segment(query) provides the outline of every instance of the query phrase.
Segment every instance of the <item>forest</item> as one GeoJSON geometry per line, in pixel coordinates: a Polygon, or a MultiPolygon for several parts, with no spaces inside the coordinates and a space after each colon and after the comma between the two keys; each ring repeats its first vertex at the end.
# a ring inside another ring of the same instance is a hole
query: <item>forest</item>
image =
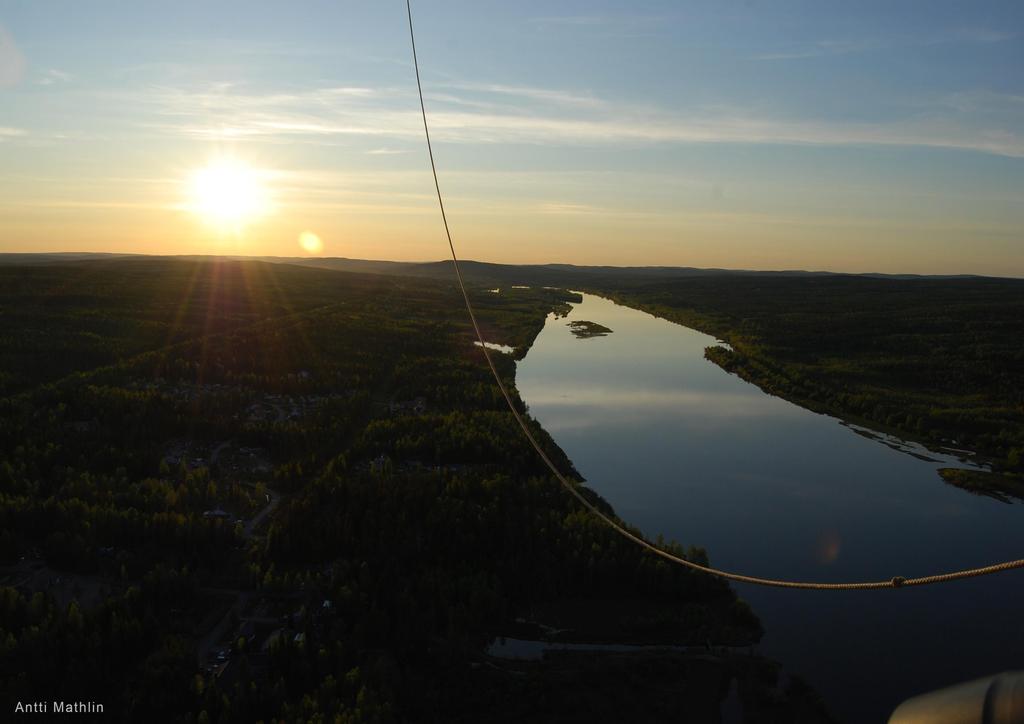
{"type": "MultiPolygon", "coordinates": [[[[560,489],[520,436],[476,346],[456,289],[450,281],[334,271],[252,261],[130,257],[0,265],[0,691],[5,703],[58,699],[100,701],[113,721],[249,722],[548,721],[660,721],[667,715],[713,721],[732,685],[747,711],[762,721],[828,721],[818,697],[794,678],[783,684],[778,665],[746,650],[763,634],[755,613],[723,582],[666,564],[611,533],[560,489]],[[517,663],[489,654],[491,643],[504,637],[692,645],[701,653],[578,654],[517,663]]],[[[516,348],[494,356],[514,394],[515,358],[524,355],[550,313],[579,297],[570,292],[537,288],[496,295],[476,285],[471,292],[487,341],[516,348]]],[[[538,438],[565,473],[579,477],[554,441],[532,420],[538,438]]],[[[694,561],[709,560],[697,541],[664,544],[694,561]]]]}
{"type": "MultiPolygon", "coordinates": [[[[758,272],[680,267],[601,267],[558,264],[518,265],[462,262],[463,273],[477,284],[554,286],[598,294],[714,336],[727,344],[708,348],[706,358],[766,390],[802,406],[935,447],[970,453],[996,469],[985,485],[997,492],[1019,488],[1024,474],[1024,330],[1024,280],[998,277],[889,275],[786,271],[758,272]]],[[[326,259],[290,261],[336,269],[354,268],[420,278],[451,279],[451,262],[412,264],[326,259]]]]}

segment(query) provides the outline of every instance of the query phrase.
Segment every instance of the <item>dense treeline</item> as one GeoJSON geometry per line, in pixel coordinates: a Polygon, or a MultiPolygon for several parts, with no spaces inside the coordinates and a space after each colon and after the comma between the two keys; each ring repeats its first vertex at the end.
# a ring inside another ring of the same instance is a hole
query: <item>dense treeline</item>
{"type": "MultiPolygon", "coordinates": [[[[659,600],[661,616],[630,622],[639,635],[658,641],[744,643],[757,633],[756,618],[719,582],[685,573],[641,555],[590,517],[575,510],[548,480],[514,480],[506,476],[346,474],[333,470],[294,498],[274,521],[260,554],[263,590],[285,592],[296,587],[296,571],[317,571],[300,579],[312,609],[321,609],[321,615],[308,617],[300,627],[301,641],[281,641],[273,648],[265,679],[272,685],[247,699],[248,712],[277,712],[286,718],[317,715],[378,716],[381,703],[400,718],[443,720],[460,709],[463,692],[476,676],[469,662],[480,662],[487,643],[515,616],[529,612],[533,604],[568,595],[622,599],[625,594],[659,600]],[[313,683],[317,685],[315,697],[295,697],[313,683]],[[320,696],[324,691],[349,694],[341,698],[320,696]],[[331,601],[330,613],[322,614],[321,600],[331,601]]],[[[237,683],[227,699],[238,702],[244,687],[237,683]]],[[[218,706],[207,713],[225,716],[218,706]]]]}
{"type": "MultiPolygon", "coordinates": [[[[504,708],[530,715],[518,679],[540,690],[550,685],[543,663],[526,675],[486,656],[487,643],[510,630],[550,623],[581,639],[596,635],[663,643],[746,644],[760,637],[758,619],[724,584],[654,560],[615,536],[565,496],[525,444],[473,343],[458,293],[452,284],[244,262],[127,259],[0,269],[0,691],[7,702],[57,698],[102,701],[111,720],[192,722],[472,720],[504,708]]],[[[710,657],[700,666],[711,685],[685,688],[689,698],[649,696],[642,674],[627,677],[651,706],[713,712],[736,677],[752,710],[774,713],[805,705],[820,720],[820,709],[804,691],[776,692],[774,667],[759,659],[710,657]]],[[[501,296],[474,290],[486,338],[524,353],[550,313],[576,297],[553,289],[518,290],[501,296]]],[[[578,695],[599,685],[592,657],[557,670],[578,695]]],[[[542,428],[530,422],[553,459],[570,475],[573,467],[542,428]]],[[[498,368],[514,391],[514,355],[495,354],[498,368]]],[[[553,690],[547,692],[532,712],[561,711],[553,690]]],[[[685,659],[662,670],[670,678],[693,663],[685,659]]],[[[674,548],[679,554],[706,562],[703,550],[674,548]]]]}
{"type": "Polygon", "coordinates": [[[195,667],[191,620],[207,602],[200,593],[194,576],[189,573],[159,566],[87,611],[74,600],[63,609],[41,591],[29,597],[11,588],[0,588],[0,621],[4,630],[0,640],[0,689],[6,702],[24,702],[61,700],[100,701],[123,721],[166,720],[168,712],[180,711],[182,699],[190,699],[195,667]]]}

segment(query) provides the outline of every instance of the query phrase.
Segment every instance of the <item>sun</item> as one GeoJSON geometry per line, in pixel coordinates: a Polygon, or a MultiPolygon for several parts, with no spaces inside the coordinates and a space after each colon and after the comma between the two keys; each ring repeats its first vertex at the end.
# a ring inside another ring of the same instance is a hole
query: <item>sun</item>
{"type": "Polygon", "coordinates": [[[190,177],[188,190],[189,198],[188,208],[205,221],[225,231],[241,232],[247,224],[270,212],[270,198],[263,181],[266,174],[241,161],[230,158],[219,158],[210,161],[208,165],[193,172],[190,177]]]}

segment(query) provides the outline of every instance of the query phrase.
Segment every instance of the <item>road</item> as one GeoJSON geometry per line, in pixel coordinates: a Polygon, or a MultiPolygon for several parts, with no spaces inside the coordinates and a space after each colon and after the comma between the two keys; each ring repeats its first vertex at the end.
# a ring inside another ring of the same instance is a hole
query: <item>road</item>
{"type": "MultiPolygon", "coordinates": [[[[210,650],[227,636],[234,613],[242,621],[241,613],[247,609],[249,602],[254,592],[234,589],[204,589],[207,593],[235,595],[236,599],[229,609],[219,621],[199,642],[197,648],[197,658],[200,668],[206,664],[210,650]]],[[[255,536],[255,532],[262,522],[270,515],[280,502],[281,496],[278,492],[267,488],[266,492],[268,499],[266,506],[255,516],[245,524],[243,534],[246,540],[250,540],[255,536]]],[[[265,622],[260,618],[258,622],[265,622]]]]}
{"type": "Polygon", "coordinates": [[[271,514],[280,502],[281,498],[279,493],[269,488],[265,488],[268,499],[267,505],[244,525],[244,536],[248,540],[253,538],[256,530],[266,517],[271,514]]]}

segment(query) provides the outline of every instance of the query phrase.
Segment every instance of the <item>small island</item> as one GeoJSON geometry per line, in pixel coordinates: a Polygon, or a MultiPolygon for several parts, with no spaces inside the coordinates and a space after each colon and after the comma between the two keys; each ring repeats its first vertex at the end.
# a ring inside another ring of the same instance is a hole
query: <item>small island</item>
{"type": "Polygon", "coordinates": [[[584,339],[607,336],[608,334],[613,333],[611,329],[591,321],[577,320],[568,323],[570,330],[577,338],[584,339]]]}

